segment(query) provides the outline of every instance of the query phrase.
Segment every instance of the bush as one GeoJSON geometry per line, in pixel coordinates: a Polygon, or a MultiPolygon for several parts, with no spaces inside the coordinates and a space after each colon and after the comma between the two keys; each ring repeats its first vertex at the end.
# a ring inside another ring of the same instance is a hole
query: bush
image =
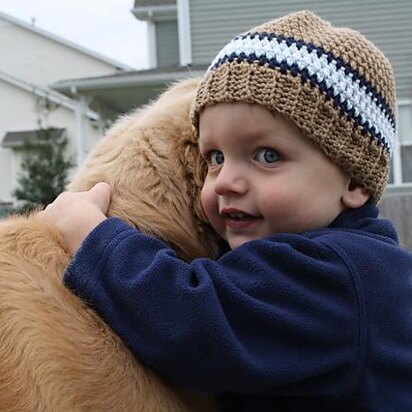
{"type": "Polygon", "coordinates": [[[22,211],[29,211],[41,205],[46,205],[50,203],[65,189],[67,182],[68,171],[73,164],[71,159],[67,160],[64,155],[64,151],[68,143],[67,137],[58,130],[53,128],[38,129],[36,139],[26,140],[23,144],[23,155],[21,169],[22,169],[17,178],[17,186],[12,195],[18,200],[22,211]]]}

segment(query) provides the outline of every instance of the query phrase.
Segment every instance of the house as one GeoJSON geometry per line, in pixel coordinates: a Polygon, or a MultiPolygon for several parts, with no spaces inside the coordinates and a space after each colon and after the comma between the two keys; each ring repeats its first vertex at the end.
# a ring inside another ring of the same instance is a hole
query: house
{"type": "Polygon", "coordinates": [[[0,61],[0,153],[0,205],[9,205],[13,203],[12,192],[15,186],[16,177],[20,169],[21,149],[24,138],[36,138],[36,130],[40,127],[52,127],[67,135],[69,142],[67,154],[73,157],[77,164],[81,163],[85,155],[101,135],[104,124],[101,115],[87,107],[87,103],[80,98],[74,99],[66,96],[50,88],[49,84],[62,79],[112,74],[118,72],[123,72],[130,69],[124,65],[68,41],[48,32],[1,12],[0,13],[0,49],[2,57],[0,61]]]}
{"type": "Polygon", "coordinates": [[[186,29],[182,29],[177,22],[186,20],[177,16],[182,13],[181,8],[175,0],[136,0],[134,7],[131,11],[137,18],[146,22],[148,34],[149,69],[116,74],[105,76],[95,76],[87,78],[63,80],[51,85],[54,89],[72,98],[76,97],[73,90],[88,100],[90,108],[107,113],[109,118],[113,118],[134,108],[145,104],[165,90],[171,82],[191,76],[199,76],[203,75],[207,67],[206,61],[199,64],[190,61],[190,56],[186,53],[189,49],[181,43],[190,36],[186,29]]]}

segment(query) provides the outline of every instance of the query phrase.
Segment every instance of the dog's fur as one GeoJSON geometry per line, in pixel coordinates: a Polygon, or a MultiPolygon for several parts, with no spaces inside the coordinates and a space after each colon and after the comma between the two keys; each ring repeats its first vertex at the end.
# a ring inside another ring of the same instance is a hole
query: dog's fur
{"type": "MultiPolygon", "coordinates": [[[[120,340],[87,305],[65,288],[62,283],[62,276],[69,260],[59,233],[35,214],[25,217],[10,217],[0,222],[0,410],[9,412],[102,411],[189,411],[212,410],[215,406],[207,397],[177,388],[159,377],[136,361],[120,340]]],[[[118,121],[92,152],[69,188],[75,191],[87,190],[99,181],[105,181],[111,185],[113,195],[108,215],[119,216],[130,224],[169,243],[183,259],[189,260],[198,256],[216,256],[217,239],[205,223],[200,204],[199,195],[204,167],[199,155],[189,121],[189,109],[198,80],[182,81],[163,94],[157,102],[118,121]]]]}

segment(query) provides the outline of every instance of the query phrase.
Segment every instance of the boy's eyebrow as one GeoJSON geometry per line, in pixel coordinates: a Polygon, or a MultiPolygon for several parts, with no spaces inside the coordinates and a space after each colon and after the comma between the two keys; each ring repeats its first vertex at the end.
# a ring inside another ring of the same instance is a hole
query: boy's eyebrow
{"type": "Polygon", "coordinates": [[[200,140],[199,138],[198,140],[198,147],[200,152],[202,152],[206,149],[204,148],[207,147],[207,143],[206,145],[205,142],[200,140]]]}

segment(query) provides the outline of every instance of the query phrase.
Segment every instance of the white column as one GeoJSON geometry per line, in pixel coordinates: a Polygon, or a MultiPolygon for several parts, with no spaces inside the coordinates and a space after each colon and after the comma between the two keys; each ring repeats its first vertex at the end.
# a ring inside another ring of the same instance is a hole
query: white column
{"type": "Polygon", "coordinates": [[[179,48],[180,66],[186,66],[192,64],[192,53],[191,36],[190,19],[190,15],[189,0],[177,0],[178,31],[179,44],[179,48]]]}
{"type": "Polygon", "coordinates": [[[88,107],[85,96],[79,95],[76,101],[75,106],[76,128],[76,155],[77,167],[80,167],[83,162],[85,154],[85,142],[86,138],[85,133],[85,127],[84,123],[85,119],[85,115],[88,107]]]}
{"type": "Polygon", "coordinates": [[[398,186],[402,184],[402,169],[401,148],[401,142],[397,139],[394,143],[394,149],[392,154],[393,158],[392,163],[393,161],[393,184],[398,186]]]}
{"type": "MultiPolygon", "coordinates": [[[[13,193],[17,186],[17,181],[16,162],[16,154],[14,149],[9,150],[11,151],[10,158],[10,164],[11,170],[10,168],[11,176],[11,193],[12,191],[13,193]]],[[[13,196],[13,206],[17,206],[17,201],[13,196]]]]}
{"type": "MultiPolygon", "coordinates": [[[[393,159],[393,184],[397,186],[402,185],[402,165],[401,148],[403,143],[405,143],[405,136],[402,135],[403,129],[402,125],[400,121],[400,110],[401,106],[406,106],[410,108],[411,112],[409,116],[407,116],[412,122],[412,102],[409,100],[398,100],[398,107],[397,114],[398,112],[397,124],[398,126],[397,131],[398,135],[394,142],[393,159]]],[[[405,121],[405,119],[402,120],[405,121]]]]}
{"type": "Polygon", "coordinates": [[[149,20],[146,22],[147,26],[147,31],[148,51],[149,69],[152,69],[157,67],[157,46],[156,31],[155,24],[153,21],[149,20]]]}

